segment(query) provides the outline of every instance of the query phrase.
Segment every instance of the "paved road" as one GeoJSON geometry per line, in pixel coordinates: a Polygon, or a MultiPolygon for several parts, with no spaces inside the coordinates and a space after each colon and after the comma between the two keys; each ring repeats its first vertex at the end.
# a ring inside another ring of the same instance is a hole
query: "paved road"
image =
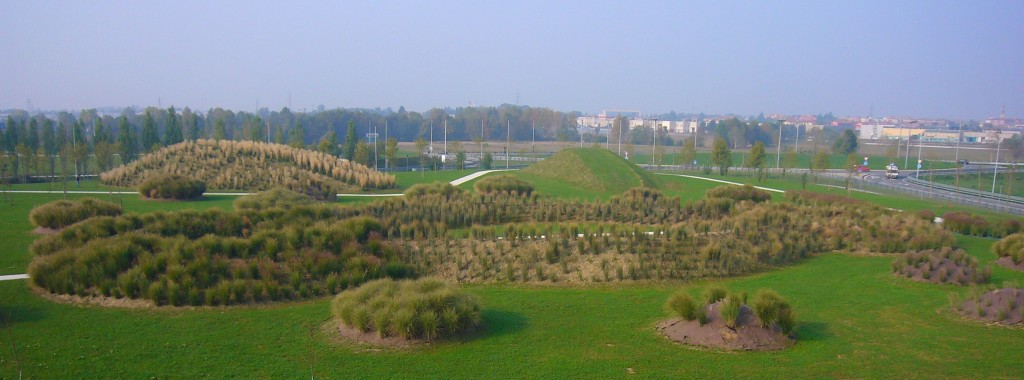
{"type": "MultiPolygon", "coordinates": [[[[919,195],[919,196],[971,206],[986,208],[1020,215],[1024,215],[1024,204],[1014,199],[986,191],[978,193],[975,189],[972,194],[965,194],[964,191],[973,191],[968,189],[958,190],[944,186],[934,186],[929,183],[909,180],[917,174],[917,170],[902,170],[898,179],[889,179],[884,176],[884,172],[871,172],[859,175],[858,178],[871,186],[919,195]]],[[[969,165],[960,169],[960,173],[966,175],[981,172],[992,172],[992,167],[969,165]]],[[[956,169],[943,169],[932,171],[936,174],[948,175],[954,173],[956,169]]],[[[921,179],[926,179],[929,171],[920,171],[921,179]]],[[[832,173],[831,176],[841,176],[845,178],[844,174],[832,173]]]]}

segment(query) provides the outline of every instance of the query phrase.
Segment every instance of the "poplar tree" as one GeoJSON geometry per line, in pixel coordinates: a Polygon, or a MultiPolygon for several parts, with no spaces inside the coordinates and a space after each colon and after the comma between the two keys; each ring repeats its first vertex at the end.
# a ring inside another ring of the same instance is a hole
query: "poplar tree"
{"type": "Polygon", "coordinates": [[[138,153],[137,146],[137,138],[134,130],[129,123],[126,115],[121,115],[118,120],[119,144],[119,148],[122,164],[126,164],[134,160],[135,155],[138,153]]]}
{"type": "Polygon", "coordinates": [[[214,124],[214,129],[212,137],[215,141],[219,141],[225,139],[226,135],[225,124],[223,118],[218,118],[214,124]]]}
{"type": "Polygon", "coordinates": [[[289,145],[296,148],[304,148],[304,137],[305,133],[302,124],[301,120],[299,120],[294,128],[290,132],[289,145]]]}
{"type": "Polygon", "coordinates": [[[156,124],[149,110],[144,113],[141,137],[142,151],[147,152],[153,151],[158,147],[159,139],[156,124]]]}
{"type": "Polygon", "coordinates": [[[353,119],[348,122],[346,137],[343,150],[343,156],[345,159],[352,160],[354,159],[357,142],[355,122],[353,119]]]}
{"type": "Polygon", "coordinates": [[[182,142],[184,140],[180,123],[180,121],[173,106],[167,110],[167,122],[165,132],[164,146],[168,146],[182,142]]]}

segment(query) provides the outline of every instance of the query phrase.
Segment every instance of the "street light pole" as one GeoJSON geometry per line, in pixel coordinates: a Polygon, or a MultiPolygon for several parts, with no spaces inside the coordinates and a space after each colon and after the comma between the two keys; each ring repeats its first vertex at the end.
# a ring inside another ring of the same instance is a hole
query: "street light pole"
{"type": "Polygon", "coordinates": [[[997,151],[994,168],[993,182],[992,189],[992,193],[995,193],[996,185],[996,181],[998,173],[999,157],[1001,143],[1001,139],[1000,137],[1001,131],[996,131],[997,147],[997,151]]]}
{"type": "Polygon", "coordinates": [[[956,187],[955,196],[958,204],[959,192],[959,168],[960,170],[959,151],[960,143],[962,139],[962,122],[958,122],[958,139],[955,151],[955,183],[956,187]]]}
{"type": "Polygon", "coordinates": [[[618,145],[617,152],[617,156],[618,154],[621,158],[621,143],[622,129],[620,117],[617,116],[614,120],[613,122],[618,124],[618,130],[617,145],[618,145]]]}
{"type": "Polygon", "coordinates": [[[510,145],[510,120],[507,120],[507,137],[505,153],[506,159],[506,170],[510,169],[509,168],[510,145]]]}
{"type": "Polygon", "coordinates": [[[906,168],[908,166],[909,162],[909,155],[910,143],[911,131],[913,124],[917,123],[917,121],[915,120],[908,123],[911,125],[911,128],[908,128],[908,141],[906,146],[905,159],[905,163],[904,167],[906,168]]]}
{"type": "Polygon", "coordinates": [[[782,143],[782,131],[784,123],[784,120],[779,120],[779,137],[777,149],[776,171],[780,168],[781,149],[782,143]]]}
{"type": "Polygon", "coordinates": [[[918,157],[916,173],[916,178],[920,179],[920,169],[922,165],[922,161],[921,158],[923,139],[925,132],[922,132],[922,134],[919,138],[919,146],[918,157]]]}
{"type": "Polygon", "coordinates": [[[655,164],[656,155],[657,133],[657,123],[658,119],[654,117],[653,122],[653,133],[652,156],[652,168],[655,164]]]}

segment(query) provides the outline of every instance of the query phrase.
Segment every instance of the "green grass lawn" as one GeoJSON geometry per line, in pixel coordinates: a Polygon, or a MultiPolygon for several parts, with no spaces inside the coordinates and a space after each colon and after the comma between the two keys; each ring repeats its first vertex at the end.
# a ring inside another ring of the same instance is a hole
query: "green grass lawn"
{"type": "MultiPolygon", "coordinates": [[[[904,160],[885,156],[860,154],[857,163],[862,165],[863,157],[868,157],[869,167],[875,170],[884,170],[885,165],[891,162],[895,162],[902,168],[904,160]]],[[[847,156],[829,154],[829,169],[846,169],[847,156]]],[[[652,159],[650,150],[630,155],[630,161],[639,164],[652,164],[652,159]]],[[[749,154],[749,150],[737,150],[733,149],[732,154],[734,167],[742,166],[749,154]]],[[[807,151],[797,155],[796,168],[809,168],[813,155],[807,151]]],[[[954,163],[941,161],[925,161],[925,168],[939,169],[955,167],[954,163]]],[[[681,162],[680,152],[664,153],[661,164],[673,164],[681,162]]],[[[770,148],[766,157],[766,168],[776,168],[776,151],[770,148]]],[[[699,152],[695,155],[699,165],[710,165],[710,152],[699,152]]],[[[785,166],[785,150],[780,158],[780,165],[785,166]]],[[[911,166],[916,167],[916,160],[912,160],[911,166]]]]}
{"type": "MultiPolygon", "coordinates": [[[[956,186],[960,186],[972,190],[991,191],[993,183],[993,171],[982,173],[965,173],[959,175],[959,185],[957,182],[957,176],[953,175],[932,176],[922,175],[921,179],[947,185],[956,186]]],[[[1017,171],[1011,172],[1000,169],[996,177],[996,184],[995,188],[997,193],[1018,196],[1024,196],[1024,173],[1017,171]]]]}
{"type": "MultiPolygon", "coordinates": [[[[693,282],[602,285],[588,287],[484,285],[466,286],[469,292],[482,297],[486,329],[471,339],[408,349],[377,349],[338,341],[321,328],[330,318],[330,298],[252,307],[183,309],[116,309],[55,303],[34,294],[23,280],[0,282],[0,378],[17,378],[20,369],[25,378],[91,378],[198,377],[291,378],[309,376],[312,368],[316,378],[609,378],[633,375],[646,378],[712,377],[809,378],[1024,378],[1024,369],[1018,365],[1024,344],[1024,330],[993,326],[961,319],[947,310],[949,292],[967,293],[967,288],[916,283],[890,275],[892,257],[871,257],[829,253],[789,266],[749,276],[693,282]],[[668,317],[662,305],[669,294],[681,288],[696,294],[709,283],[751,293],[760,288],[773,288],[789,300],[797,313],[800,342],[781,352],[726,352],[688,348],[659,337],[653,327],[658,320],[668,317]]],[[[32,206],[62,197],[58,194],[15,194],[0,205],[0,274],[24,273],[29,259],[26,249],[34,238],[27,216],[32,206]]],[[[143,201],[136,195],[113,196],[131,213],[188,208],[230,208],[235,196],[212,197],[196,202],[143,201]]],[[[656,175],[660,190],[689,202],[719,183],[656,175]]],[[[943,206],[915,199],[852,192],[850,196],[910,211],[922,209],[946,210],[943,206]]],[[[995,259],[989,248],[995,240],[960,236],[957,242],[985,266],[995,259]]],[[[610,192],[581,193],[579,189],[549,180],[536,182],[537,191],[557,196],[610,197],[610,192]]],[[[802,188],[798,175],[759,182],[752,177],[730,176],[721,179],[783,189],[802,188]]],[[[452,172],[409,173],[407,181],[448,180],[467,174],[452,172]]],[[[998,267],[993,270],[993,284],[1012,280],[1024,285],[1024,274],[998,267]]],[[[846,194],[846,191],[809,183],[808,190],[846,194]]],[[[341,202],[374,201],[364,198],[341,202]]]]}

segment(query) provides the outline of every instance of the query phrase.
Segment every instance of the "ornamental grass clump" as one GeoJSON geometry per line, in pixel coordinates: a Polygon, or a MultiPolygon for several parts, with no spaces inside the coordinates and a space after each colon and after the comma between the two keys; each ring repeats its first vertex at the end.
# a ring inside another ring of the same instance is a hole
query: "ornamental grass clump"
{"type": "Polygon", "coordinates": [[[206,189],[206,184],[202,181],[175,174],[160,174],[148,178],[139,186],[139,193],[144,197],[152,199],[175,199],[180,200],[201,198],[206,189]]]}
{"type": "Polygon", "coordinates": [[[962,285],[987,283],[991,277],[991,268],[985,268],[979,269],[977,259],[967,254],[962,250],[945,247],[943,248],[909,252],[893,261],[892,266],[895,275],[919,281],[947,284],[962,285]]]}
{"type": "Polygon", "coordinates": [[[727,327],[734,329],[737,327],[737,323],[740,313],[740,308],[742,305],[742,300],[739,294],[733,293],[729,293],[723,301],[719,305],[719,312],[727,327]]]}
{"type": "Polygon", "coordinates": [[[369,282],[357,288],[338,294],[332,302],[333,316],[346,326],[365,332],[374,332],[383,337],[391,336],[406,339],[418,339],[431,340],[454,337],[477,328],[481,323],[481,302],[474,296],[465,293],[456,286],[437,278],[423,278],[425,279],[399,281],[384,279],[369,282]]]}
{"type": "Polygon", "coordinates": [[[233,202],[233,206],[235,210],[260,210],[277,207],[278,208],[288,209],[297,206],[309,205],[316,201],[308,195],[278,187],[270,190],[240,197],[233,202]]]}
{"type": "Polygon", "coordinates": [[[765,202],[771,199],[771,194],[767,191],[758,189],[748,184],[740,186],[730,185],[718,186],[707,191],[706,198],[726,198],[738,201],[751,201],[756,203],[765,202]]]}
{"type": "Polygon", "coordinates": [[[77,201],[69,200],[58,200],[34,207],[29,214],[30,221],[34,226],[54,229],[60,229],[86,219],[97,216],[119,216],[123,211],[120,205],[92,198],[83,198],[77,201]]]}
{"type": "Polygon", "coordinates": [[[1005,237],[992,246],[992,250],[999,258],[1008,257],[1014,265],[1019,265],[1024,264],[1024,233],[1016,233],[1005,237]]]}
{"type": "Polygon", "coordinates": [[[702,305],[698,305],[696,301],[686,292],[681,291],[671,295],[667,301],[665,307],[671,312],[680,318],[687,320],[693,320],[697,319],[698,310],[702,309],[702,305]]]}

